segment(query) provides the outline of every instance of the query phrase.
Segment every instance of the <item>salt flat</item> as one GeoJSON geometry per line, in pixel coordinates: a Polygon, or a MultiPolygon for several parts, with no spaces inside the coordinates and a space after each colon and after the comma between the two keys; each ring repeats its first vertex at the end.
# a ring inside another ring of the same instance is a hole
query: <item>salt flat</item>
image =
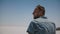
{"type": "MultiPolygon", "coordinates": [[[[26,30],[27,28],[28,27],[16,26],[0,26],[0,34],[27,34],[26,30]]],[[[60,31],[57,31],[56,34],[59,34],[60,32],[60,31]]]]}

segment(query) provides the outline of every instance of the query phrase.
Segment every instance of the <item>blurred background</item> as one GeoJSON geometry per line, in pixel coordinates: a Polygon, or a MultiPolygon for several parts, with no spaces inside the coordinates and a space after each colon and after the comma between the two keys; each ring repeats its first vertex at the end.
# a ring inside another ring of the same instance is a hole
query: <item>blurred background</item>
{"type": "MultiPolygon", "coordinates": [[[[0,34],[27,34],[26,31],[28,27],[28,26],[33,19],[33,17],[32,12],[33,12],[35,7],[40,4],[41,5],[45,7],[46,14],[45,15],[48,19],[49,20],[55,23],[56,24],[56,28],[59,27],[60,27],[60,17],[59,19],[60,15],[60,0],[0,0],[0,34]]],[[[57,34],[59,34],[60,32],[60,31],[57,31],[57,34]]]]}

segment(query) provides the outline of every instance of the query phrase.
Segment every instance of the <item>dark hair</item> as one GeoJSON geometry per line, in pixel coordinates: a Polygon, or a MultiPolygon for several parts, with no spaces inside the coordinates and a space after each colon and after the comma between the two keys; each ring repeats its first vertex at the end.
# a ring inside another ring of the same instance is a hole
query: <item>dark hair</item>
{"type": "MultiPolygon", "coordinates": [[[[43,11],[43,15],[45,15],[45,8],[43,6],[39,5],[37,5],[35,9],[37,8],[38,8],[40,13],[41,9],[43,11]]],[[[35,12],[35,11],[34,9],[33,15],[35,12]]]]}
{"type": "Polygon", "coordinates": [[[45,15],[45,8],[43,6],[39,5],[37,5],[33,13],[34,17],[34,19],[38,18],[45,15]]]}

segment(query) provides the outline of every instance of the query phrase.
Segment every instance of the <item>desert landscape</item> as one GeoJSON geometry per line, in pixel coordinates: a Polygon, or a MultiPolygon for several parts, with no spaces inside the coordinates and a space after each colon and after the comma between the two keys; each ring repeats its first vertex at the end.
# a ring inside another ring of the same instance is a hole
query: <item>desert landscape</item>
{"type": "MultiPolygon", "coordinates": [[[[26,31],[27,27],[17,26],[0,26],[0,34],[28,34],[26,31]]],[[[56,34],[60,34],[60,31],[56,31],[56,34]]]]}

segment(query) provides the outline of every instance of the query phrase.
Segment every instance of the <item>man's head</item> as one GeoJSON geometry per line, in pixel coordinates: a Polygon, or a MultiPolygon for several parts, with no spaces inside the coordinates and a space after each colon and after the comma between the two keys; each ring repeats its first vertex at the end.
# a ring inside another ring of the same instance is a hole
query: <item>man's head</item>
{"type": "Polygon", "coordinates": [[[45,15],[45,8],[42,6],[38,5],[35,9],[33,13],[34,19],[38,18],[45,15]]]}

